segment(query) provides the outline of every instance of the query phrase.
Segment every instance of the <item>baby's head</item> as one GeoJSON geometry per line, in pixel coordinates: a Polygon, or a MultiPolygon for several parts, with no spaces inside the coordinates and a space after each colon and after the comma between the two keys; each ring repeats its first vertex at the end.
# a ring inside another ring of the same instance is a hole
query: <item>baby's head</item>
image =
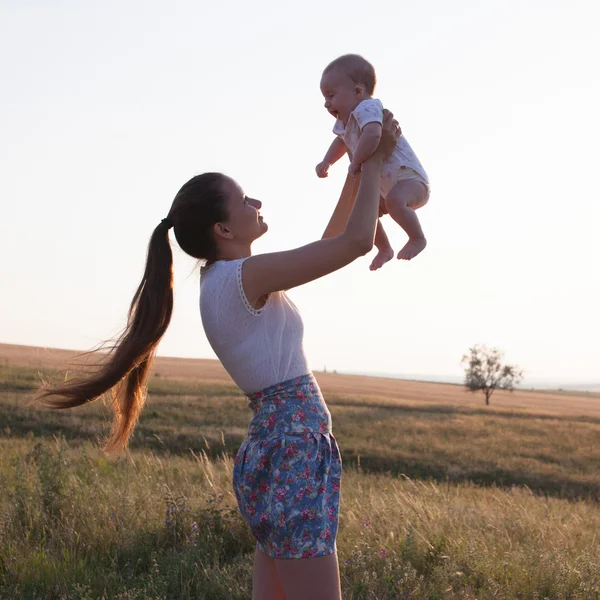
{"type": "Polygon", "coordinates": [[[374,91],[376,83],[376,76],[374,68],[368,61],[361,56],[354,54],[346,54],[332,61],[323,72],[320,84],[321,90],[325,99],[325,108],[334,116],[346,124],[350,114],[362,100],[370,98],[374,91]]]}

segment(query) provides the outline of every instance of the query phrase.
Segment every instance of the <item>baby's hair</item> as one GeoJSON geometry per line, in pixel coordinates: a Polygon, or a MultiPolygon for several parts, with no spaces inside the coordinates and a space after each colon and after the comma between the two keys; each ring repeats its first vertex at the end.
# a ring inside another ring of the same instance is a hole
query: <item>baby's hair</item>
{"type": "Polygon", "coordinates": [[[342,69],[351,79],[354,83],[365,85],[366,90],[369,95],[373,94],[376,84],[376,74],[373,65],[360,55],[354,54],[347,54],[339,57],[332,61],[324,70],[323,75],[336,68],[342,69]]]}

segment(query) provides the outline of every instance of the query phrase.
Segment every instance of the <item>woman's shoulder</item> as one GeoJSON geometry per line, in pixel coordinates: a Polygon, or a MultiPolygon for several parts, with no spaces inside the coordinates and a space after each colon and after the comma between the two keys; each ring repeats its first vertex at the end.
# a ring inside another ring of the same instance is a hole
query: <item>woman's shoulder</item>
{"type": "Polygon", "coordinates": [[[239,259],[218,261],[212,264],[201,273],[200,284],[200,298],[201,310],[210,306],[210,310],[216,310],[220,312],[238,311],[255,316],[263,314],[265,307],[255,308],[250,305],[245,294],[242,281],[242,266],[247,257],[239,259]]]}
{"type": "Polygon", "coordinates": [[[239,260],[234,261],[217,261],[207,266],[202,267],[200,277],[200,289],[204,296],[208,294],[212,295],[220,292],[229,287],[233,287],[236,280],[236,271],[239,266],[239,260]]]}

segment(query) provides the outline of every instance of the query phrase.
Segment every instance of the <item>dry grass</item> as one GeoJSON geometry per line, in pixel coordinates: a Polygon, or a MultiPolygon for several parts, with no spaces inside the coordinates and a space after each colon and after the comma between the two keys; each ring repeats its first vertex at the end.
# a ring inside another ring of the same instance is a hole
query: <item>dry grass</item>
{"type": "MultiPolygon", "coordinates": [[[[466,392],[462,385],[445,384],[373,377],[314,372],[326,397],[351,396],[357,401],[379,404],[446,404],[454,406],[478,407],[483,404],[482,396],[466,392]]],[[[512,393],[499,391],[492,397],[492,406],[498,410],[506,409],[547,414],[592,417],[600,417],[600,393],[584,392],[538,391],[520,391],[512,393]]],[[[158,357],[153,372],[166,379],[193,380],[208,383],[234,384],[218,360],[188,359],[165,357],[158,357]]],[[[4,344],[0,344],[0,364],[46,369],[64,370],[78,355],[73,351],[4,344]]]]}
{"type": "MultiPolygon", "coordinates": [[[[419,599],[600,598],[600,508],[600,417],[597,413],[597,396],[520,392],[512,396],[500,394],[490,408],[457,386],[317,373],[331,411],[345,467],[338,543],[345,599],[419,599]]],[[[249,598],[253,541],[237,513],[231,486],[231,459],[243,437],[250,415],[242,396],[216,362],[158,359],[148,402],[129,452],[111,462],[99,452],[98,441],[108,429],[106,409],[100,404],[71,411],[46,412],[24,406],[38,380],[38,371],[59,367],[70,354],[0,345],[0,597],[89,599],[94,598],[249,598]]]]}
{"type": "MultiPolygon", "coordinates": [[[[147,451],[134,451],[113,462],[107,461],[93,444],[85,443],[76,450],[61,441],[0,440],[0,515],[0,597],[59,599],[125,598],[130,599],[167,598],[250,599],[253,541],[237,512],[231,486],[232,460],[226,456],[213,460],[201,455],[163,457],[147,451]]],[[[591,600],[600,594],[599,540],[600,512],[594,502],[538,498],[522,487],[506,491],[467,484],[428,483],[349,470],[344,475],[338,542],[344,599],[448,599],[577,598],[591,600]]]]}

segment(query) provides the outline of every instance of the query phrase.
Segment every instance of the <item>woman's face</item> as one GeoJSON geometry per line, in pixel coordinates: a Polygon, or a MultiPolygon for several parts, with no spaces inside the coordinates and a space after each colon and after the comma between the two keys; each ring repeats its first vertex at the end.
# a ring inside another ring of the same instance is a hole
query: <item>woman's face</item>
{"type": "Polygon", "coordinates": [[[227,204],[228,220],[222,225],[228,229],[233,239],[240,242],[251,243],[255,240],[260,237],[268,230],[268,226],[264,221],[259,211],[263,204],[258,200],[247,196],[237,182],[226,176],[223,183],[225,193],[227,197],[227,204]]]}

